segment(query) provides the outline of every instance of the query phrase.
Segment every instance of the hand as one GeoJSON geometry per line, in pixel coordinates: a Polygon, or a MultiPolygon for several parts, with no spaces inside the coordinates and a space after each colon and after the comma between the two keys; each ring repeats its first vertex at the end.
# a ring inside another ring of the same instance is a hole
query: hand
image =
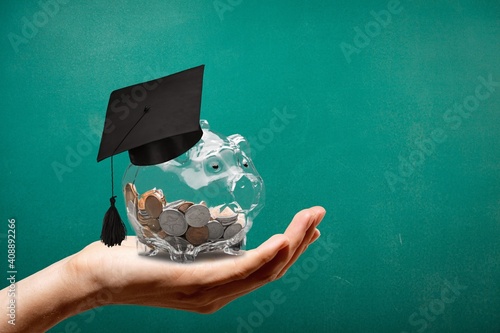
{"type": "Polygon", "coordinates": [[[121,246],[109,248],[99,242],[94,242],[70,259],[79,272],[92,272],[91,281],[97,281],[104,288],[115,291],[108,301],[112,304],[135,304],[171,308],[204,313],[213,313],[232,301],[284,275],[287,270],[320,234],[316,228],[326,212],[320,207],[315,207],[298,213],[283,234],[274,235],[256,249],[248,251],[242,256],[220,258],[187,264],[182,264],[139,256],[136,252],[136,238],[128,236],[121,246]]]}
{"type": "MultiPolygon", "coordinates": [[[[4,320],[0,322],[0,332],[43,332],[66,318],[95,307],[110,304],[132,304],[172,308],[202,313],[213,313],[235,299],[283,276],[288,269],[320,234],[316,228],[324,216],[325,210],[321,207],[314,207],[297,213],[284,233],[273,236],[257,248],[245,252],[242,256],[219,258],[215,260],[200,260],[194,263],[183,264],[139,256],[136,252],[136,238],[131,236],[119,246],[108,248],[100,242],[94,242],[75,254],[65,258],[42,270],[16,283],[16,326],[9,324],[4,320]]],[[[0,304],[8,304],[7,287],[0,292],[0,304]]]]}

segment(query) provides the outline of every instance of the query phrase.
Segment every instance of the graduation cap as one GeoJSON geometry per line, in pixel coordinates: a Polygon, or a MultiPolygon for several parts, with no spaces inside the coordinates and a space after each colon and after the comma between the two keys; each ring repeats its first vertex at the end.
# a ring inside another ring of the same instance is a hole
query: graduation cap
{"type": "Polygon", "coordinates": [[[106,114],[106,118],[97,159],[98,162],[111,156],[112,197],[110,199],[111,205],[104,218],[101,239],[107,246],[120,245],[125,237],[125,226],[122,221],[115,206],[115,200],[113,180],[113,155],[128,151],[131,163],[135,165],[144,166],[162,163],[175,158],[188,150],[198,142],[202,136],[202,130],[200,126],[200,112],[204,64],[181,72],[157,79],[116,90],[111,93],[106,114]]]}

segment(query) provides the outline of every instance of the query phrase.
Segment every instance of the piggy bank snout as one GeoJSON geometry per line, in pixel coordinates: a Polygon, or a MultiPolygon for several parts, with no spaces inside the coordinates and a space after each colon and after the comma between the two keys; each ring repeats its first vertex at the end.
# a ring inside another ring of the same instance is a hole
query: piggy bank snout
{"type": "Polygon", "coordinates": [[[262,180],[258,177],[252,174],[239,174],[230,179],[231,188],[231,192],[233,192],[234,197],[244,210],[250,210],[259,203],[262,191],[263,191],[263,184],[262,180]]]}

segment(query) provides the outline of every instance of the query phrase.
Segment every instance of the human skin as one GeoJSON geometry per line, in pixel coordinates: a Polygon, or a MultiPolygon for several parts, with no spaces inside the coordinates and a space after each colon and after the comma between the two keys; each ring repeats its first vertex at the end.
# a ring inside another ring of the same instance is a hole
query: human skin
{"type": "MultiPolygon", "coordinates": [[[[317,227],[325,215],[325,210],[321,207],[314,207],[298,212],[283,234],[275,234],[257,248],[245,252],[243,256],[219,258],[184,264],[138,256],[136,250],[136,238],[129,235],[122,245],[109,248],[98,241],[91,243],[78,253],[71,255],[16,283],[16,326],[8,324],[6,316],[0,322],[0,332],[44,332],[63,320],[94,307],[111,304],[127,304],[163,307],[207,314],[215,312],[232,301],[258,288],[283,276],[288,269],[320,234],[317,227]],[[103,299],[103,292],[111,296],[103,299]]],[[[6,307],[9,301],[7,287],[0,292],[0,304],[6,307]]]]}

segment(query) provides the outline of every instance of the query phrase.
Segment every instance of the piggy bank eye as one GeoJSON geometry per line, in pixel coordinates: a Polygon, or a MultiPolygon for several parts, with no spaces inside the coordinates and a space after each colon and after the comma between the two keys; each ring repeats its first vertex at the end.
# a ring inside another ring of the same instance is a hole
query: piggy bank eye
{"type": "Polygon", "coordinates": [[[212,162],[211,165],[212,169],[217,172],[218,171],[220,170],[220,167],[218,163],[216,162],[212,162]]]}
{"type": "Polygon", "coordinates": [[[219,156],[221,155],[215,155],[213,156],[209,156],[204,162],[204,166],[205,172],[208,172],[209,174],[220,173],[224,168],[224,164],[223,159],[219,156]]]}
{"type": "Polygon", "coordinates": [[[249,166],[249,164],[247,160],[245,159],[242,160],[242,165],[246,168],[250,167],[249,166]]]}

